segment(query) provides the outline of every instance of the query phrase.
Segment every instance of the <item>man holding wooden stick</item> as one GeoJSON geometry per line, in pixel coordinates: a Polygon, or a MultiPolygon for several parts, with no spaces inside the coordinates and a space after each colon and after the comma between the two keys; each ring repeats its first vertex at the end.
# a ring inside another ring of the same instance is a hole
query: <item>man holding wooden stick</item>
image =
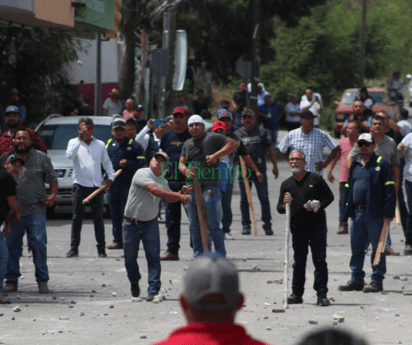
{"type": "MultiPolygon", "coordinates": [[[[223,231],[220,228],[220,220],[218,207],[220,198],[220,192],[219,185],[222,171],[219,168],[219,159],[228,155],[238,149],[239,145],[236,141],[223,135],[215,133],[205,133],[205,127],[203,119],[198,115],[192,115],[188,121],[189,131],[192,137],[184,143],[179,163],[179,171],[187,178],[187,182],[192,182],[195,176],[201,187],[201,193],[204,201],[207,221],[207,226],[216,251],[223,256],[226,256],[223,231]],[[190,167],[196,167],[197,173],[196,177],[190,167]]],[[[187,207],[193,246],[194,256],[195,258],[204,252],[202,244],[201,226],[196,203],[195,192],[191,193],[191,202],[187,207]]],[[[204,238],[204,242],[209,240],[204,238]]]]}
{"type": "Polygon", "coordinates": [[[280,214],[286,213],[286,204],[290,202],[290,227],[292,235],[292,244],[294,252],[294,257],[292,287],[292,293],[287,299],[287,304],[295,304],[304,303],[302,298],[304,291],[306,264],[308,249],[310,245],[315,271],[315,275],[314,288],[317,292],[317,305],[324,306],[329,306],[330,302],[327,297],[328,270],[326,260],[326,248],[327,230],[325,208],[334,200],[333,194],[325,181],[319,174],[306,171],[306,158],[304,152],[297,150],[293,150],[288,157],[289,163],[293,176],[284,181],[281,186],[277,209],[280,214]]]}
{"type": "MultiPolygon", "coordinates": [[[[243,111],[241,120],[244,127],[235,131],[235,135],[240,138],[246,148],[247,154],[249,154],[258,170],[264,176],[261,176],[255,172],[250,172],[249,181],[253,181],[256,188],[261,207],[261,218],[263,222],[263,228],[266,235],[273,235],[271,220],[271,214],[269,197],[268,192],[268,183],[266,171],[266,151],[268,153],[273,165],[272,171],[276,179],[278,176],[278,171],[276,154],[272,145],[272,140],[264,128],[257,126],[257,118],[252,109],[247,109],[243,111]]],[[[247,194],[243,178],[239,178],[239,184],[241,195],[240,206],[241,210],[243,230],[241,235],[251,235],[251,224],[247,194]]],[[[250,187],[253,183],[249,182],[250,187]]]]}
{"type": "MultiPolygon", "coordinates": [[[[73,214],[73,219],[71,233],[71,248],[66,255],[68,257],[77,257],[80,240],[80,236],[86,205],[83,204],[83,200],[102,185],[103,179],[101,164],[108,175],[108,179],[104,181],[107,188],[111,188],[110,187],[114,178],[114,170],[105,146],[104,142],[93,137],[93,120],[88,117],[83,117],[79,119],[78,132],[79,136],[69,141],[66,153],[67,158],[73,160],[74,168],[74,178],[72,192],[73,214]]],[[[90,201],[97,245],[98,257],[106,257],[104,224],[103,219],[103,193],[100,193],[90,201]]]]}
{"type": "Polygon", "coordinates": [[[362,133],[357,142],[360,155],[351,166],[347,183],[345,187],[345,194],[342,208],[341,217],[352,217],[351,234],[351,248],[352,254],[350,262],[350,267],[353,275],[346,285],[339,286],[339,291],[348,291],[379,292],[383,290],[383,281],[386,270],[386,254],[382,253],[378,264],[372,266],[372,282],[364,287],[365,272],[363,270],[365,255],[365,243],[369,240],[372,245],[371,263],[373,263],[379,243],[383,249],[386,240],[388,227],[383,225],[389,224],[395,215],[396,199],[395,183],[392,176],[392,169],[389,162],[374,153],[376,146],[374,139],[370,133],[362,133]]]}

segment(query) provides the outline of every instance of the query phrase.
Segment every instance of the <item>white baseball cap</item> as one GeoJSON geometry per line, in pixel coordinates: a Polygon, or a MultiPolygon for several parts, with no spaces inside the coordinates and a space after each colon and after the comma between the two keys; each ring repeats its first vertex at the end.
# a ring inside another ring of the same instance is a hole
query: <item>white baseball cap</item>
{"type": "Polygon", "coordinates": [[[193,115],[188,119],[188,125],[191,125],[193,123],[198,123],[205,124],[203,118],[199,115],[195,115],[197,114],[193,115]]]}

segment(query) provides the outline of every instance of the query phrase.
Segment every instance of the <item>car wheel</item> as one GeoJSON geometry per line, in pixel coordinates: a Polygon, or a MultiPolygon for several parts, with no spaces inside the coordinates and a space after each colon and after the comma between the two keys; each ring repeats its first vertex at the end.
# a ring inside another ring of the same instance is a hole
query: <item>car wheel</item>
{"type": "Polygon", "coordinates": [[[55,205],[51,207],[47,207],[46,210],[46,216],[48,219],[53,217],[55,212],[55,205]]]}

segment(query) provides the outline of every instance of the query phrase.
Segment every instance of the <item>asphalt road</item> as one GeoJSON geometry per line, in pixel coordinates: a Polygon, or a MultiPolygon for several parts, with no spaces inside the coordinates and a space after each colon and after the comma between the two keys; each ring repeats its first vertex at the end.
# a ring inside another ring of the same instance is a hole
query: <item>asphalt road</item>
{"type": "MultiPolygon", "coordinates": [[[[189,245],[189,234],[187,217],[183,216],[180,261],[162,263],[162,294],[166,299],[158,304],[144,302],[132,302],[130,288],[122,258],[122,251],[111,251],[105,259],[97,258],[92,221],[88,219],[84,221],[79,258],[69,259],[64,256],[69,248],[71,215],[69,210],[48,221],[48,259],[51,294],[39,296],[34,276],[34,267],[25,247],[20,263],[23,276],[20,280],[18,293],[9,294],[14,304],[0,306],[0,338],[6,344],[149,344],[166,337],[169,332],[185,322],[179,307],[178,297],[182,287],[182,277],[193,256],[189,245]],[[21,308],[20,312],[12,311],[17,305],[21,308]]],[[[334,313],[342,316],[346,319],[336,327],[355,331],[374,344],[412,344],[409,327],[412,316],[412,296],[403,296],[403,291],[411,289],[411,257],[400,256],[387,258],[388,271],[384,283],[385,294],[366,294],[359,292],[340,292],[336,288],[350,279],[349,260],[350,259],[349,235],[337,235],[338,210],[336,200],[327,208],[328,236],[329,297],[333,300],[330,307],[316,307],[316,294],[313,288],[313,262],[308,258],[306,290],[303,305],[293,305],[283,313],[272,313],[273,308],[282,308],[284,284],[267,283],[283,279],[285,216],[278,215],[275,208],[279,193],[280,183],[290,176],[288,165],[281,158],[279,162],[280,176],[276,181],[272,175],[269,183],[272,211],[274,236],[265,236],[261,226],[261,213],[257,197],[253,189],[253,195],[258,226],[258,235],[242,236],[239,203],[239,186],[235,186],[233,202],[234,220],[232,231],[235,241],[226,241],[228,256],[234,261],[240,272],[241,290],[246,294],[246,305],[238,315],[237,321],[244,325],[253,336],[274,344],[294,344],[306,333],[324,326],[332,326],[334,313]],[[309,324],[310,319],[318,324],[309,324]]],[[[401,252],[404,246],[401,226],[392,224],[391,232],[394,249],[401,252]]],[[[142,297],[146,297],[147,281],[147,267],[143,252],[140,252],[139,263],[143,277],[141,281],[142,297]]],[[[162,252],[166,249],[167,236],[163,223],[160,227],[162,252]]],[[[107,243],[111,243],[111,220],[105,220],[107,243]]],[[[368,283],[371,272],[368,254],[365,266],[368,283]]],[[[338,183],[329,185],[338,199],[338,183]]],[[[339,169],[338,165],[335,169],[337,177],[339,169]]]]}

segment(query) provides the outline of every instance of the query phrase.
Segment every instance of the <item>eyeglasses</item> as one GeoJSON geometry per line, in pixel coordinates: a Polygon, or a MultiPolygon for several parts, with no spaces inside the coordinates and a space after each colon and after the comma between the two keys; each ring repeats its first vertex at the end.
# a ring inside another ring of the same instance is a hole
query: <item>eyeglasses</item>
{"type": "Polygon", "coordinates": [[[223,130],[218,129],[220,130],[215,130],[215,133],[226,134],[224,133],[227,131],[223,130]]]}
{"type": "Polygon", "coordinates": [[[185,115],[180,113],[177,113],[173,114],[173,117],[176,118],[184,118],[185,116],[185,115]]]}
{"type": "Polygon", "coordinates": [[[358,141],[358,146],[361,147],[366,146],[364,147],[369,147],[373,144],[372,143],[364,141],[360,141],[359,143],[358,141]]]}

